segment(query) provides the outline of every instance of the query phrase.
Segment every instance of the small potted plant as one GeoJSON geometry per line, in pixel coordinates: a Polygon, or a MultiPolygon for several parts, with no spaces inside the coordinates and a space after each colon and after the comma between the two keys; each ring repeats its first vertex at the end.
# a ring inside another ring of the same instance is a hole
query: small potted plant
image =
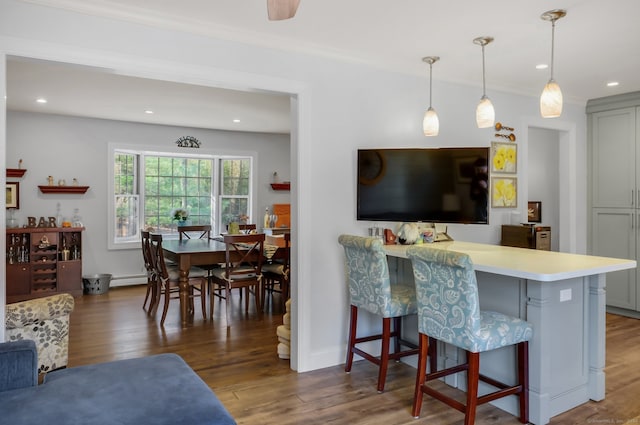
{"type": "Polygon", "coordinates": [[[172,220],[176,221],[178,226],[188,225],[189,210],[182,208],[176,208],[171,211],[171,214],[172,220]]]}

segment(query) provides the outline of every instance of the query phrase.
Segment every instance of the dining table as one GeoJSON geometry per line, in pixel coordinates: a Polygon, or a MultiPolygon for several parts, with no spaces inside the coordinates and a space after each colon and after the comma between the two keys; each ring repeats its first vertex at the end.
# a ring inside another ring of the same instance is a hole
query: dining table
{"type": "MultiPolygon", "coordinates": [[[[193,319],[193,310],[189,308],[191,303],[189,301],[190,289],[188,281],[189,271],[192,266],[219,264],[224,264],[226,261],[226,245],[223,241],[216,239],[189,239],[183,240],[173,239],[163,240],[162,248],[165,258],[177,264],[179,271],[179,288],[180,312],[182,327],[192,323],[193,319]]],[[[278,258],[280,249],[277,246],[265,243],[263,249],[267,261],[278,258]]]]}

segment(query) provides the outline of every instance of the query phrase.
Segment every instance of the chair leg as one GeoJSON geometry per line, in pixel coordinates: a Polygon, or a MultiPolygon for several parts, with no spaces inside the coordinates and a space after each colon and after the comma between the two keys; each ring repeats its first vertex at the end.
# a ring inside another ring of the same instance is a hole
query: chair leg
{"type": "MultiPolygon", "coordinates": [[[[394,339],[394,353],[396,353],[400,352],[401,348],[400,343],[402,332],[401,322],[401,318],[399,317],[395,317],[394,319],[393,317],[394,328],[395,334],[396,332],[396,336],[394,339]]],[[[399,359],[396,360],[399,361],[399,359]]]]}
{"type": "MultiPolygon", "coordinates": [[[[248,313],[249,307],[249,300],[250,290],[248,286],[244,288],[244,291],[246,291],[245,304],[245,315],[249,314],[248,313]]],[[[242,289],[240,289],[241,291],[242,293],[242,289]]]]}
{"type": "Polygon", "coordinates": [[[163,326],[165,321],[169,306],[170,295],[170,291],[168,287],[164,287],[164,306],[162,315],[161,320],[161,326],[163,326]]]}
{"type": "Polygon", "coordinates": [[[345,372],[349,373],[351,371],[353,360],[354,354],[353,349],[355,345],[356,336],[357,322],[358,310],[356,306],[352,305],[350,307],[350,322],[348,344],[347,357],[345,367],[345,372]]]}
{"type": "MultiPolygon", "coordinates": [[[[381,346],[381,350],[379,370],[377,389],[378,393],[382,393],[384,389],[389,358],[390,331],[391,325],[391,318],[383,318],[383,324],[381,346]]],[[[399,347],[398,338],[396,338],[396,343],[399,347]]]]}
{"type": "Polygon", "coordinates": [[[416,376],[416,381],[414,393],[414,398],[412,408],[412,414],[414,418],[419,418],[423,397],[423,391],[422,389],[426,380],[426,369],[427,359],[430,347],[431,338],[428,338],[425,334],[419,333],[419,347],[418,362],[416,376]]]}
{"type": "Polygon", "coordinates": [[[142,308],[145,309],[145,307],[148,301],[150,302],[149,305],[149,311],[151,308],[151,301],[149,301],[152,285],[151,287],[151,282],[148,281],[147,284],[145,299],[144,299],[142,308]]]}
{"type": "Polygon", "coordinates": [[[203,319],[207,319],[206,310],[206,302],[208,289],[208,285],[205,279],[203,277],[201,284],[200,290],[201,304],[203,319]]]}
{"type": "Polygon", "coordinates": [[[211,281],[209,281],[208,286],[207,295],[208,293],[209,303],[209,308],[210,318],[213,319],[214,309],[214,302],[215,298],[214,291],[215,291],[214,286],[215,284],[211,281]]]}
{"type": "Polygon", "coordinates": [[[479,362],[480,354],[475,352],[467,352],[468,359],[467,382],[467,395],[465,417],[464,425],[473,425],[475,422],[475,417],[478,400],[479,369],[479,362]]]}
{"type": "Polygon", "coordinates": [[[151,315],[156,313],[160,303],[160,298],[162,294],[162,288],[160,280],[156,280],[152,289],[152,298],[153,306],[149,308],[148,314],[151,315]]]}
{"type": "Polygon", "coordinates": [[[437,371],[437,340],[430,336],[428,341],[429,343],[429,354],[428,352],[429,358],[429,367],[430,365],[429,372],[432,373],[436,371],[437,371]]]}
{"type": "Polygon", "coordinates": [[[528,363],[529,365],[528,356],[528,341],[519,343],[517,347],[518,355],[518,367],[519,383],[521,386],[521,391],[519,395],[520,421],[522,423],[528,423],[528,397],[529,379],[528,363]]]}
{"type": "MultiPolygon", "coordinates": [[[[225,290],[226,298],[225,296],[226,306],[226,310],[227,328],[229,328],[231,324],[231,316],[230,311],[231,305],[230,301],[231,291],[230,284],[227,282],[225,285],[225,290]]],[[[239,293],[242,293],[241,289],[239,293]]]]}
{"type": "Polygon", "coordinates": [[[262,311],[263,311],[261,307],[259,306],[263,305],[263,301],[261,300],[261,296],[260,292],[262,287],[262,282],[257,282],[259,283],[254,286],[254,295],[256,307],[256,312],[257,316],[260,316],[262,311]]]}
{"type": "Polygon", "coordinates": [[[286,310],[286,308],[285,304],[289,297],[290,287],[288,278],[283,277],[281,281],[281,298],[282,310],[283,314],[286,310]]]}
{"type": "Polygon", "coordinates": [[[261,287],[261,301],[260,310],[264,310],[266,302],[265,303],[266,297],[267,288],[269,280],[263,276],[263,281],[261,287]]]}

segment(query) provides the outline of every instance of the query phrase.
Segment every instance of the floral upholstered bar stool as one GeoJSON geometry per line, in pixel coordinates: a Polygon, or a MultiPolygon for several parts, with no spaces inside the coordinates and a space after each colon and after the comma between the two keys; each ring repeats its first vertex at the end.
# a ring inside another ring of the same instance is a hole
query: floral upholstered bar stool
{"type": "MultiPolygon", "coordinates": [[[[350,373],[352,366],[354,353],[379,366],[377,391],[383,393],[389,359],[397,360],[403,357],[418,354],[417,345],[401,338],[401,317],[417,313],[414,282],[401,282],[391,283],[386,255],[381,239],[348,235],[341,235],[338,242],[344,247],[345,255],[346,275],[350,298],[350,322],[345,372],[350,373]],[[357,337],[357,323],[359,308],[382,317],[382,334],[357,337]],[[356,344],[381,339],[381,356],[374,356],[357,347],[356,344]],[[394,352],[389,354],[390,339],[394,338],[394,352]],[[409,348],[401,351],[401,346],[409,348]],[[392,332],[391,327],[392,320],[394,325],[392,332]]],[[[435,366],[435,345],[434,343],[432,361],[435,366]]]]}
{"type": "Polygon", "coordinates": [[[519,399],[520,422],[528,423],[528,342],[534,333],[531,324],[521,319],[496,312],[480,310],[476,276],[472,261],[467,254],[420,245],[407,248],[407,256],[412,261],[418,307],[419,353],[416,384],[412,412],[414,417],[419,417],[424,393],[428,394],[465,414],[465,425],[474,425],[477,405],[511,395],[517,395],[519,399]],[[517,385],[508,385],[479,373],[481,353],[506,347],[517,345],[517,385]],[[428,346],[433,338],[465,350],[467,357],[466,362],[440,371],[426,373],[426,361],[428,346]],[[428,381],[465,371],[467,376],[467,390],[466,405],[428,385],[428,381]],[[499,390],[478,397],[479,381],[482,381],[499,390]]]}

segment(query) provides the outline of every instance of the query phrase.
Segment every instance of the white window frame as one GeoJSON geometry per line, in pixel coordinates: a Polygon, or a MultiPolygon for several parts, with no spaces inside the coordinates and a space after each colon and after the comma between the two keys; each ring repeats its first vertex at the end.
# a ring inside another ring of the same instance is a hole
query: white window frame
{"type": "MultiPolygon", "coordinates": [[[[255,215],[255,206],[257,202],[257,193],[258,157],[257,153],[252,151],[240,151],[201,149],[192,152],[177,148],[167,148],[155,146],[111,143],[108,146],[107,199],[108,227],[107,241],[109,250],[134,249],[140,249],[140,237],[124,242],[116,242],[115,237],[116,228],[115,221],[114,165],[116,152],[121,152],[139,155],[138,168],[143,163],[145,155],[156,156],[177,156],[184,157],[205,158],[214,160],[212,171],[214,177],[212,187],[212,201],[216,204],[212,206],[212,213],[215,217],[215,226],[221,226],[221,212],[219,207],[221,198],[221,180],[220,159],[251,159],[251,176],[249,184],[248,207],[248,214],[254,222],[258,219],[255,215]]],[[[142,228],[144,221],[144,208],[145,202],[143,190],[144,178],[138,171],[137,182],[138,188],[138,233],[142,228]]],[[[212,232],[219,233],[225,230],[216,227],[212,232]]]]}

